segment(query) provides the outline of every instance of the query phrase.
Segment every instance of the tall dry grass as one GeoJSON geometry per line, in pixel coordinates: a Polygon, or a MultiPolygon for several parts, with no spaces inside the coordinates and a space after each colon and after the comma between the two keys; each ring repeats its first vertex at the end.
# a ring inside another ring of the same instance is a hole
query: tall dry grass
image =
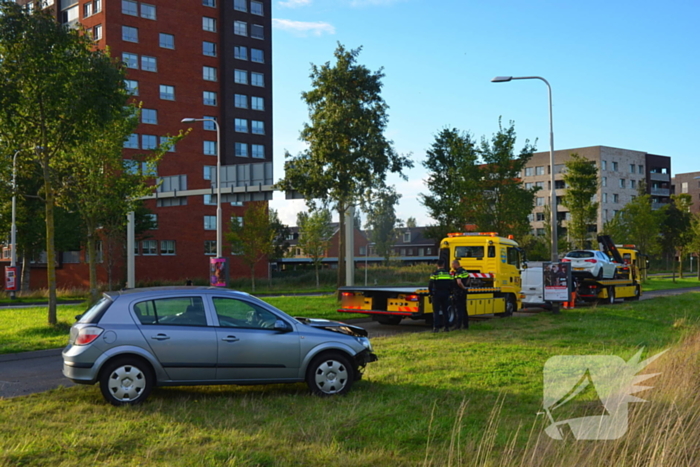
{"type": "Polygon", "coordinates": [[[463,443],[459,443],[462,430],[461,421],[469,404],[464,402],[456,416],[451,441],[448,446],[427,445],[424,466],[552,467],[556,466],[665,467],[700,467],[700,332],[685,339],[644,370],[640,374],[661,373],[641,385],[654,387],[634,395],[648,402],[630,404],[628,432],[618,440],[577,440],[570,434],[563,440],[554,440],[543,431],[550,423],[544,416],[537,417],[529,426],[529,433],[525,447],[519,447],[518,438],[527,423],[516,429],[503,449],[497,450],[495,441],[499,435],[499,415],[506,398],[502,394],[494,407],[481,439],[463,443]]]}

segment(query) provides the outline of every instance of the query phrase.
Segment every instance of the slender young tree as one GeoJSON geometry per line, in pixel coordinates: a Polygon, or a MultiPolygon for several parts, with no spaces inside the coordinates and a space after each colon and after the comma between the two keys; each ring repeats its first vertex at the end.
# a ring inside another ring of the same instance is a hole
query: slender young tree
{"type": "Polygon", "coordinates": [[[674,258],[677,253],[679,256],[680,276],[682,279],[682,259],[685,249],[692,239],[692,216],[690,212],[690,207],[692,203],[690,196],[687,194],[671,195],[672,202],[667,205],[663,208],[661,227],[661,241],[663,250],[666,256],[671,259],[673,271],[673,280],[675,283],[675,274],[676,268],[674,258]]]}
{"type": "Polygon", "coordinates": [[[384,136],[388,120],[387,111],[388,107],[381,96],[383,71],[374,72],[356,62],[361,49],[349,50],[339,44],[334,54],[335,64],[328,62],[321,66],[312,65],[311,76],[313,90],[302,93],[302,99],[308,104],[310,123],[305,124],[301,132],[301,140],[308,144],[308,149],[297,155],[286,154],[285,177],[278,185],[280,189],[299,192],[306,200],[310,207],[314,207],[316,201],[338,213],[340,225],[338,287],[345,284],[345,216],[348,208],[362,203],[363,195],[384,188],[387,173],[401,174],[404,168],[412,167],[412,162],[406,157],[397,154],[392,146],[392,142],[384,136]]]}
{"type": "Polygon", "coordinates": [[[400,221],[397,217],[395,211],[395,207],[401,196],[395,190],[393,186],[376,194],[375,199],[370,205],[367,215],[366,229],[369,230],[370,241],[374,243],[377,254],[384,258],[386,266],[390,260],[392,250],[397,234],[397,226],[400,221]]]}
{"type": "Polygon", "coordinates": [[[120,65],[105,52],[97,49],[88,36],[59,24],[49,14],[36,10],[32,12],[12,2],[0,3],[0,138],[7,145],[21,150],[20,158],[33,160],[40,169],[42,186],[37,195],[45,202],[47,279],[49,292],[48,323],[56,325],[56,255],[54,230],[56,198],[67,172],[57,169],[57,162],[73,148],[94,135],[96,130],[121,117],[128,98],[124,83],[124,73],[120,65]]]}
{"type": "Polygon", "coordinates": [[[571,217],[568,223],[568,233],[575,249],[585,249],[587,243],[590,239],[589,226],[595,223],[598,210],[598,202],[594,202],[593,198],[598,191],[598,169],[595,164],[574,152],[565,163],[566,169],[563,179],[567,187],[561,203],[568,209],[571,217]]]}
{"type": "Polygon", "coordinates": [[[316,287],[320,286],[319,270],[322,262],[322,258],[326,256],[333,230],[330,211],[326,209],[318,209],[308,212],[299,212],[297,216],[297,224],[299,228],[299,233],[298,246],[311,260],[315,270],[316,282],[316,287]]]}

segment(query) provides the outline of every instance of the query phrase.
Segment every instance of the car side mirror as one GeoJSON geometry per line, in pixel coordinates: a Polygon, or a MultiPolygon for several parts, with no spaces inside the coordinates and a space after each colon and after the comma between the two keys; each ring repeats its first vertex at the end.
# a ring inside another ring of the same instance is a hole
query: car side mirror
{"type": "Polygon", "coordinates": [[[283,320],[276,320],[274,324],[273,329],[279,332],[291,332],[292,328],[290,324],[283,320]]]}

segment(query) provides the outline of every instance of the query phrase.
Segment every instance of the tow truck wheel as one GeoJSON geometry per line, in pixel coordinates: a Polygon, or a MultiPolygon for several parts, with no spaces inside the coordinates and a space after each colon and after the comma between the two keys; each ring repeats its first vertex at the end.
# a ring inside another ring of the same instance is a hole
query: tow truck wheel
{"type": "Polygon", "coordinates": [[[608,297],[607,302],[610,304],[614,304],[615,302],[615,291],[614,287],[608,287],[607,291],[608,295],[608,297]]]}
{"type": "Polygon", "coordinates": [[[630,297],[629,300],[632,301],[636,301],[640,299],[640,293],[641,295],[640,287],[638,284],[635,288],[633,297],[630,297]]]}
{"type": "Polygon", "coordinates": [[[376,316],[376,321],[383,325],[397,325],[401,322],[402,318],[403,317],[397,316],[376,316]]]}

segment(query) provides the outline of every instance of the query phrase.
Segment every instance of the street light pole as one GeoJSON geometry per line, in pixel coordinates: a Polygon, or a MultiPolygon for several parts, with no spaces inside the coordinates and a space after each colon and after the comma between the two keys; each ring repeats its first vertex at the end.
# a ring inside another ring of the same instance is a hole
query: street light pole
{"type": "Polygon", "coordinates": [[[531,79],[538,79],[542,81],[547,85],[548,91],[549,112],[550,134],[550,161],[551,183],[551,200],[550,204],[551,210],[551,228],[552,246],[551,261],[556,263],[559,259],[558,255],[557,210],[555,180],[554,149],[553,123],[552,100],[552,94],[551,87],[547,80],[538,76],[515,77],[509,76],[497,76],[490,81],[495,83],[508,82],[512,80],[531,79]]]}
{"type": "MultiPolygon", "coordinates": [[[[14,153],[13,160],[12,185],[13,192],[12,197],[11,229],[11,261],[10,265],[12,268],[16,268],[16,192],[16,158],[20,151],[19,149],[14,153]]],[[[11,300],[16,298],[16,290],[12,290],[10,293],[11,300]]],[[[16,273],[15,271],[15,289],[17,284],[16,273]]]]}
{"type": "Polygon", "coordinates": [[[220,127],[216,119],[208,118],[202,118],[198,119],[194,118],[184,118],[180,121],[183,123],[202,122],[213,122],[216,129],[217,141],[216,152],[217,150],[216,189],[217,198],[216,221],[216,258],[223,258],[222,247],[223,242],[222,237],[222,221],[221,198],[221,172],[220,127]]]}

